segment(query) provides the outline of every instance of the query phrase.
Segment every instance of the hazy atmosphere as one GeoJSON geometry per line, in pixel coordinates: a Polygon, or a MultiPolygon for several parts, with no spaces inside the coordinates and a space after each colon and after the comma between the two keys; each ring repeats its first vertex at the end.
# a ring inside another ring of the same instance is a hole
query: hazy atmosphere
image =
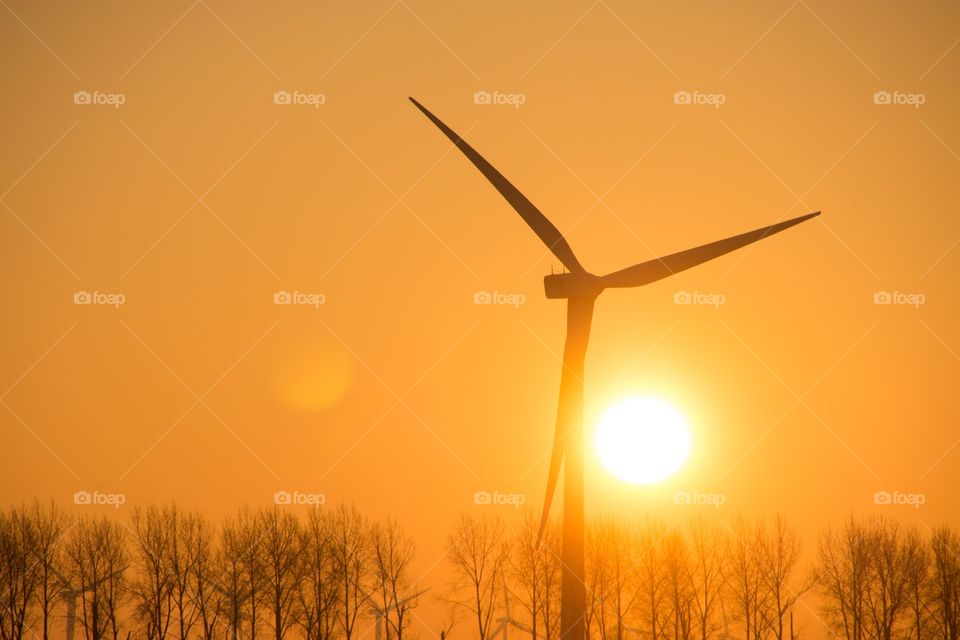
{"type": "MultiPolygon", "coordinates": [[[[156,2],[0,0],[0,130],[6,143],[0,161],[0,435],[0,504],[7,522],[61,522],[65,579],[76,590],[83,562],[69,562],[72,537],[114,522],[128,549],[129,576],[122,633],[77,621],[76,638],[271,637],[380,640],[369,600],[356,599],[356,630],[307,631],[303,608],[283,635],[271,613],[255,624],[237,605],[235,625],[160,632],[138,586],[145,531],[191,521],[223,550],[233,532],[295,529],[307,557],[309,532],[345,535],[355,518],[371,558],[392,539],[411,551],[390,589],[372,559],[355,584],[385,596],[384,640],[505,637],[562,638],[547,610],[539,632],[522,620],[525,548],[532,567],[554,567],[564,512],[563,472],[542,546],[535,544],[554,443],[568,301],[545,298],[543,276],[573,270],[408,97],[414,98],[479,152],[557,227],[589,274],[604,274],[817,211],[820,216],[639,289],[611,288],[595,301],[585,366],[582,446],[587,580],[611,559],[627,563],[631,594],[643,594],[642,553],[664,539],[717,562],[716,603],[688,628],[674,608],[659,631],[645,607],[588,626],[589,640],[791,640],[767,618],[753,633],[736,608],[737,539],[769,550],[779,538],[799,543],[780,623],[795,611],[795,639],[958,640],[960,609],[926,592],[928,623],[912,625],[906,605],[888,635],[848,635],[835,619],[824,553],[842,548],[841,532],[960,564],[960,409],[956,394],[960,370],[960,6],[951,2],[658,2],[214,1],[156,2]],[[456,544],[500,530],[511,547],[492,585],[489,629],[462,600],[463,574],[456,544]],[[640,423],[659,434],[638,444],[629,434],[640,423]],[[409,605],[398,596],[428,589],[409,605]]],[[[15,572],[4,556],[2,637],[46,637],[33,604],[18,635],[10,625],[15,572]]],[[[49,637],[61,637],[67,609],[58,599],[49,637]]],[[[658,570],[677,560],[668,544],[658,570]]]]}

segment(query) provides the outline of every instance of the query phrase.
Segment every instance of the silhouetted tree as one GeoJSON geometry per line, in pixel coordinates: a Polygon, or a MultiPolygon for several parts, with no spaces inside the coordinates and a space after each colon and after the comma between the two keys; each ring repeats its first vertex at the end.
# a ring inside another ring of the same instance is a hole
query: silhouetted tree
{"type": "Polygon", "coordinates": [[[688,563],[694,615],[694,628],[700,640],[710,640],[722,628],[718,618],[724,586],[725,577],[724,572],[726,541],[719,526],[708,523],[702,518],[696,518],[690,524],[690,553],[688,563]]]}
{"type": "Polygon", "coordinates": [[[931,600],[932,618],[941,640],[960,640],[960,533],[944,526],[937,529],[933,533],[931,539],[932,569],[931,600]]]}
{"type": "Polygon", "coordinates": [[[675,640],[692,640],[693,634],[694,600],[693,586],[690,580],[692,573],[690,566],[691,561],[688,546],[680,531],[672,530],[665,537],[665,545],[664,562],[666,568],[668,589],[670,598],[670,632],[675,640]]]}
{"type": "Polygon", "coordinates": [[[665,569],[663,542],[668,530],[663,524],[655,521],[649,521],[636,541],[635,561],[637,585],[637,608],[639,612],[639,627],[644,630],[651,640],[666,640],[668,624],[669,601],[669,589],[668,576],[665,569]]]}
{"type": "Polygon", "coordinates": [[[170,558],[172,551],[171,535],[176,517],[175,507],[164,507],[150,506],[145,508],[138,507],[134,509],[132,517],[135,548],[134,559],[136,579],[131,583],[131,592],[135,600],[136,619],[143,624],[146,640],[164,640],[172,621],[174,580],[170,558]]]}
{"type": "Polygon", "coordinates": [[[63,544],[69,521],[60,508],[52,501],[45,505],[35,499],[30,507],[29,516],[33,523],[34,539],[30,549],[30,556],[39,573],[36,596],[39,612],[41,632],[43,640],[49,640],[51,618],[56,601],[67,596],[72,597],[64,572],[63,544]]]}
{"type": "Polygon", "coordinates": [[[223,596],[222,605],[227,621],[227,637],[232,640],[240,640],[246,604],[250,596],[250,590],[247,584],[246,566],[244,562],[244,547],[247,541],[240,524],[236,520],[228,519],[222,525],[220,533],[220,544],[217,556],[216,572],[219,577],[219,588],[223,596]]]}
{"type": "Polygon", "coordinates": [[[912,561],[906,570],[907,576],[908,605],[910,621],[909,625],[910,629],[908,639],[913,640],[924,640],[933,636],[933,627],[930,613],[932,600],[932,584],[930,566],[930,546],[918,537],[915,555],[912,556],[912,561]]]}
{"type": "MultiPolygon", "coordinates": [[[[533,640],[552,640],[558,631],[559,623],[560,551],[559,546],[559,531],[555,523],[547,523],[542,540],[538,538],[539,524],[533,514],[527,511],[510,540],[506,568],[506,574],[512,602],[517,603],[523,611],[523,618],[530,622],[526,625],[533,640]]],[[[504,612],[508,616],[512,616],[512,612],[504,612]]]]}
{"type": "Polygon", "coordinates": [[[759,575],[765,591],[764,597],[758,601],[762,611],[768,611],[762,617],[767,622],[774,637],[778,640],[785,640],[784,636],[789,630],[786,624],[787,616],[794,606],[813,586],[813,575],[799,576],[799,564],[802,553],[802,543],[796,530],[789,525],[782,516],[777,515],[769,528],[761,525],[759,529],[759,575]]]}
{"type": "Polygon", "coordinates": [[[297,591],[301,614],[299,623],[307,640],[331,640],[335,634],[339,618],[339,575],[334,555],[335,540],[332,517],[319,509],[314,509],[309,512],[304,530],[303,546],[304,572],[297,591]]]}
{"type": "MultiPolygon", "coordinates": [[[[57,636],[63,601],[69,621],[73,603],[85,640],[171,639],[250,640],[272,629],[273,640],[358,640],[357,620],[369,612],[382,611],[385,640],[406,640],[410,634],[415,544],[395,520],[369,521],[352,505],[344,504],[332,510],[241,509],[217,530],[200,514],[185,512],[174,505],[136,508],[130,516],[68,517],[54,505],[35,502],[0,512],[0,640],[57,636]]],[[[782,517],[766,522],[737,520],[728,536],[702,519],[691,519],[689,526],[668,528],[655,520],[633,531],[611,521],[589,526],[586,541],[587,640],[733,640],[727,629],[727,610],[744,632],[744,640],[793,640],[792,611],[817,578],[819,600],[830,631],[846,640],[960,640],[960,535],[955,528],[939,527],[927,536],[894,520],[851,518],[821,534],[814,573],[803,569],[801,537],[782,517]]],[[[448,556],[453,570],[451,613],[468,613],[477,640],[493,640],[492,635],[513,626],[539,640],[559,640],[560,573],[560,528],[551,524],[542,540],[537,539],[537,521],[529,514],[507,535],[500,519],[461,517],[449,538],[448,556]]],[[[441,630],[446,639],[453,621],[441,630]]]]}
{"type": "Polygon", "coordinates": [[[632,562],[632,548],[635,542],[629,532],[618,524],[609,521],[597,524],[596,539],[600,552],[597,559],[600,594],[597,602],[598,630],[602,640],[612,636],[613,640],[623,640],[627,625],[627,613],[633,608],[637,595],[635,583],[635,573],[632,562]]]}
{"type": "Polygon", "coordinates": [[[867,613],[868,637],[883,640],[892,640],[895,634],[899,636],[899,632],[909,605],[909,570],[915,560],[920,543],[915,533],[907,533],[897,522],[886,519],[879,519],[870,523],[867,535],[871,570],[865,594],[865,606],[867,613]]]}
{"type": "Polygon", "coordinates": [[[262,512],[259,518],[259,525],[262,531],[262,540],[266,593],[265,604],[273,619],[274,640],[283,640],[290,627],[294,624],[297,602],[296,597],[297,589],[303,570],[301,559],[303,540],[299,523],[295,516],[288,511],[283,511],[276,507],[262,512]]]}
{"type": "Polygon", "coordinates": [[[87,640],[100,640],[111,637],[117,640],[121,632],[120,609],[127,594],[126,574],[129,564],[125,530],[122,525],[104,516],[97,519],[81,518],[71,531],[66,546],[67,563],[70,569],[73,583],[80,597],[81,609],[80,620],[87,640]]]}
{"type": "Polygon", "coordinates": [[[265,596],[266,586],[267,564],[263,546],[264,533],[260,526],[261,519],[256,512],[248,508],[242,508],[238,514],[237,527],[241,542],[239,551],[240,557],[240,566],[242,570],[245,590],[247,594],[246,601],[248,607],[249,635],[250,640],[255,640],[260,622],[260,608],[265,596]]]}
{"type": "Polygon", "coordinates": [[[366,597],[364,593],[364,586],[367,576],[369,557],[369,524],[365,517],[361,515],[355,506],[342,503],[333,515],[333,552],[334,564],[340,598],[340,605],[337,609],[339,626],[346,640],[352,640],[358,615],[366,597]]]}
{"type": "Polygon", "coordinates": [[[839,531],[829,528],[822,534],[820,542],[820,561],[817,569],[818,583],[822,591],[824,612],[834,631],[849,640],[867,640],[867,613],[865,599],[874,577],[871,559],[871,548],[868,526],[851,516],[839,531]]]}
{"type": "Polygon", "coordinates": [[[169,530],[168,573],[172,581],[171,596],[177,621],[177,637],[181,640],[187,639],[198,618],[200,613],[192,585],[192,578],[198,558],[197,552],[203,521],[199,514],[188,513],[171,504],[171,513],[165,522],[169,530]]]}
{"type": "Polygon", "coordinates": [[[500,601],[507,549],[503,526],[499,519],[490,518],[476,519],[466,515],[462,515],[449,539],[449,558],[454,571],[454,604],[468,612],[475,619],[478,640],[485,640],[489,638],[496,610],[500,601]]]}
{"type": "Polygon", "coordinates": [[[415,554],[415,544],[403,531],[397,521],[389,518],[385,521],[374,523],[371,529],[372,595],[377,601],[377,606],[382,613],[387,640],[403,640],[403,632],[410,622],[409,611],[416,606],[416,599],[413,592],[415,588],[411,581],[410,570],[415,554]]]}
{"type": "Polygon", "coordinates": [[[761,561],[763,544],[763,531],[761,525],[749,523],[741,517],[736,521],[728,550],[728,578],[727,582],[729,597],[734,613],[733,618],[743,625],[745,640],[764,640],[768,634],[767,612],[769,607],[769,596],[764,584],[764,572],[761,561]]]}
{"type": "MultiPolygon", "coordinates": [[[[195,612],[202,629],[202,639],[207,640],[214,640],[219,619],[224,607],[226,596],[223,576],[219,574],[218,567],[225,566],[218,563],[218,559],[213,528],[205,518],[198,514],[187,518],[182,529],[179,539],[183,547],[183,556],[187,559],[181,564],[186,577],[186,587],[189,601],[195,612]]],[[[181,638],[187,638],[188,629],[181,638]]]]}
{"type": "Polygon", "coordinates": [[[6,512],[0,512],[0,590],[0,639],[20,640],[24,635],[27,623],[28,608],[35,595],[41,580],[41,571],[38,563],[34,560],[32,550],[36,542],[37,535],[35,522],[29,515],[25,507],[18,507],[6,512]]]}

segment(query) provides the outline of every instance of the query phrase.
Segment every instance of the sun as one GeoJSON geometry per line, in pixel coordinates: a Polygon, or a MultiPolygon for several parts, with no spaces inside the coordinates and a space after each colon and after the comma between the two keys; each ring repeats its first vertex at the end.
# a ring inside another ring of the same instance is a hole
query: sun
{"type": "Polygon", "coordinates": [[[609,408],[599,422],[596,435],[596,444],[598,455],[602,463],[611,473],[628,482],[636,484],[648,484],[660,482],[681,468],[687,457],[690,445],[690,433],[684,417],[675,409],[659,399],[648,397],[633,397],[624,400],[609,408]]]}

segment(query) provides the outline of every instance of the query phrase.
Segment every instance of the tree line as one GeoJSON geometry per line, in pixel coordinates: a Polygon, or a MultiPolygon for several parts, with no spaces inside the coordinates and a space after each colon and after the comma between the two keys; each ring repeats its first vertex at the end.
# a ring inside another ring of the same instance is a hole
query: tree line
{"type": "MultiPolygon", "coordinates": [[[[243,509],[220,523],[172,504],[134,508],[128,518],[68,514],[53,503],[36,502],[0,511],[0,640],[60,637],[89,640],[257,640],[355,640],[373,624],[375,640],[405,640],[423,594],[413,569],[416,545],[395,519],[370,520],[351,504],[298,511],[282,507],[243,509]]],[[[821,532],[814,552],[805,555],[798,531],[780,516],[766,521],[738,520],[731,525],[696,518],[670,525],[654,520],[633,528],[606,520],[590,524],[586,545],[587,640],[795,640],[808,632],[793,623],[798,606],[824,624],[828,634],[848,640],[960,640],[960,532],[947,526],[923,532],[890,519],[853,517],[821,532]]],[[[559,640],[561,570],[559,525],[548,526],[542,541],[530,514],[510,526],[500,518],[462,515],[449,535],[447,555],[453,581],[431,595],[449,612],[442,626],[427,633],[445,639],[457,625],[459,635],[485,640],[507,640],[510,634],[537,640],[559,640]]]]}

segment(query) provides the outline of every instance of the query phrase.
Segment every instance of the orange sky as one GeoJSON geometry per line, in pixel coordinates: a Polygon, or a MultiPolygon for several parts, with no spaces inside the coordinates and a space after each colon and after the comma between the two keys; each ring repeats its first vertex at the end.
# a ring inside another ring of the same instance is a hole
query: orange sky
{"type": "MultiPolygon", "coordinates": [[[[123,492],[129,505],[173,499],[220,517],[243,503],[271,505],[274,491],[295,490],[356,502],[371,516],[397,515],[418,541],[420,569],[432,567],[458,511],[490,512],[472,503],[475,490],[523,493],[532,507],[541,502],[556,403],[564,303],[543,299],[541,277],[558,265],[500,196],[405,98],[414,95],[475,145],[564,231],[585,267],[599,274],[820,208],[825,215],[750,248],[643,289],[609,291],[598,300],[588,361],[588,426],[611,402],[630,394],[660,395],[685,413],[694,432],[691,460],[682,472],[656,488],[636,489],[616,480],[587,457],[588,511],[679,518],[698,509],[672,504],[675,491],[722,493],[721,518],[782,512],[800,525],[812,547],[816,529],[849,513],[893,513],[911,521],[960,523],[957,381],[960,370],[958,176],[960,172],[960,10],[952,3],[684,2],[302,2],[64,3],[8,0],[0,9],[0,124],[6,148],[0,159],[0,294],[5,302],[0,333],[0,498],[6,505],[38,494],[69,504],[76,490],[123,492]],[[922,508],[873,505],[877,490],[925,494],[922,508]],[[523,305],[474,305],[477,290],[523,294],[523,305]],[[677,291],[723,294],[723,306],[673,304],[677,291]],[[122,306],[73,304],[77,291],[123,294],[122,306]],[[322,305],[274,305],[276,291],[317,294],[322,305]],[[923,295],[923,305],[873,304],[879,291],[923,295]],[[521,105],[474,103],[477,91],[493,92],[521,105]],[[318,104],[274,104],[277,91],[286,91],[318,104]],[[921,105],[874,103],[877,91],[921,105]],[[682,90],[699,99],[723,104],[674,104],[682,90]],[[81,90],[108,104],[74,104],[81,90]]],[[[443,586],[443,567],[428,572],[422,582],[443,586]]]]}

